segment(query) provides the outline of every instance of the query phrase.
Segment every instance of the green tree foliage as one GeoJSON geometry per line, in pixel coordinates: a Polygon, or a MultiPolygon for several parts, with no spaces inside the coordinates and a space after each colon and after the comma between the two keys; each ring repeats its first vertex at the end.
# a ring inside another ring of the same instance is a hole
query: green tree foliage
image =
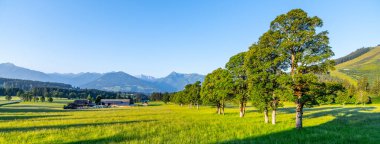
{"type": "Polygon", "coordinates": [[[358,80],[358,84],[357,89],[359,92],[360,90],[363,91],[369,92],[370,88],[369,90],[370,87],[369,86],[368,77],[362,77],[358,80]]]}
{"type": "Polygon", "coordinates": [[[343,105],[347,104],[356,102],[355,101],[355,99],[352,95],[351,96],[349,92],[345,91],[339,91],[337,92],[336,103],[338,103],[343,105]]]}
{"type": "Polygon", "coordinates": [[[40,102],[45,102],[46,101],[46,97],[45,96],[41,96],[40,100],[42,101],[40,102]]]}
{"type": "Polygon", "coordinates": [[[197,81],[193,84],[189,84],[191,85],[186,86],[185,91],[186,95],[189,97],[188,100],[190,103],[190,105],[196,105],[197,109],[199,109],[199,106],[201,102],[200,96],[201,86],[201,82],[199,81],[197,81]]]}
{"type": "Polygon", "coordinates": [[[285,70],[289,69],[293,80],[292,87],[296,101],[297,106],[296,109],[296,128],[302,128],[302,121],[303,107],[308,101],[312,101],[314,97],[308,94],[308,90],[315,80],[314,73],[324,73],[333,68],[335,61],[328,59],[334,55],[329,45],[328,32],[324,31],[317,33],[316,28],[322,27],[323,23],[321,19],[315,16],[310,18],[307,13],[300,9],[293,9],[287,13],[277,16],[275,20],[271,22],[270,29],[270,36],[275,39],[276,43],[272,46],[278,49],[278,55],[280,55],[282,59],[282,68],[285,70]]]}
{"type": "Polygon", "coordinates": [[[184,91],[181,91],[174,93],[170,100],[171,101],[175,103],[181,105],[179,106],[183,106],[183,104],[186,104],[185,94],[184,91]]]}
{"type": "Polygon", "coordinates": [[[172,94],[171,94],[167,92],[166,91],[163,95],[162,100],[166,105],[170,100],[172,94]]]}
{"type": "Polygon", "coordinates": [[[102,96],[100,95],[98,95],[95,100],[95,103],[98,105],[102,104],[101,103],[102,96]]]}
{"type": "Polygon", "coordinates": [[[355,95],[356,103],[357,104],[362,104],[364,105],[370,101],[370,98],[368,92],[364,90],[358,90],[355,95]]]}
{"type": "Polygon", "coordinates": [[[150,100],[153,101],[162,101],[163,95],[162,93],[158,92],[153,92],[150,96],[150,100]]]}
{"type": "Polygon", "coordinates": [[[250,99],[248,92],[247,73],[247,71],[245,67],[244,68],[246,52],[241,52],[231,57],[230,59],[225,66],[227,70],[229,70],[232,75],[234,84],[233,95],[234,93],[234,101],[238,103],[239,104],[240,112],[240,117],[244,117],[245,114],[247,101],[250,99]]]}
{"type": "Polygon", "coordinates": [[[12,96],[8,95],[6,95],[5,98],[7,101],[11,101],[12,100],[12,96]]]}
{"type": "Polygon", "coordinates": [[[90,94],[87,96],[87,100],[90,100],[88,101],[93,102],[94,101],[92,96],[90,94]]]}
{"type": "Polygon", "coordinates": [[[35,96],[33,96],[33,102],[38,102],[39,101],[39,97],[35,96]]]}
{"type": "Polygon", "coordinates": [[[282,72],[282,62],[285,57],[281,57],[279,49],[276,48],[276,45],[278,45],[277,36],[274,32],[268,31],[261,36],[258,43],[251,46],[247,52],[246,57],[245,68],[247,69],[248,77],[248,81],[249,93],[251,94],[253,105],[259,109],[259,111],[264,112],[265,123],[268,123],[268,110],[272,110],[272,123],[275,124],[276,112],[278,106],[281,106],[280,99],[282,97],[286,97],[289,90],[286,85],[285,73],[282,72]]]}
{"type": "Polygon", "coordinates": [[[380,77],[377,77],[374,81],[371,88],[371,93],[377,96],[380,96],[380,77]]]}
{"type": "Polygon", "coordinates": [[[48,100],[48,102],[51,102],[49,103],[53,102],[53,98],[51,97],[49,97],[48,100]]]}
{"type": "Polygon", "coordinates": [[[220,68],[218,68],[211,73],[206,76],[201,89],[201,98],[204,103],[216,105],[218,114],[224,114],[224,109],[226,102],[232,99],[233,91],[233,83],[232,76],[228,70],[220,68]]]}
{"type": "MultiPolygon", "coordinates": [[[[338,94],[338,92],[345,92],[346,90],[342,84],[343,83],[337,82],[323,82],[321,83],[324,91],[322,97],[317,97],[316,101],[317,101],[318,104],[331,104],[336,103],[336,98],[337,100],[338,94]]],[[[343,94],[341,93],[339,93],[339,94],[343,94]]]]}

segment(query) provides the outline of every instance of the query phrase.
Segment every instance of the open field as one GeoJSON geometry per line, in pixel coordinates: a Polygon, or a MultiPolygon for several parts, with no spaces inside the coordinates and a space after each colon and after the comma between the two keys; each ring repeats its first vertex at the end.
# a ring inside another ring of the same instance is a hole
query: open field
{"type": "Polygon", "coordinates": [[[190,109],[186,106],[182,107],[175,105],[166,105],[162,103],[155,103],[147,107],[138,107],[103,109],[81,110],[63,110],[62,105],[68,101],[59,102],[57,99],[56,103],[30,103],[24,102],[0,107],[0,143],[115,143],[244,143],[317,143],[378,143],[380,139],[380,104],[374,104],[363,106],[347,106],[331,105],[305,109],[304,129],[300,131],[294,129],[294,107],[286,107],[279,110],[277,125],[263,124],[263,115],[250,106],[245,118],[238,118],[238,107],[227,108],[224,116],[214,114],[215,109],[210,107],[203,107],[199,110],[190,109]]]}

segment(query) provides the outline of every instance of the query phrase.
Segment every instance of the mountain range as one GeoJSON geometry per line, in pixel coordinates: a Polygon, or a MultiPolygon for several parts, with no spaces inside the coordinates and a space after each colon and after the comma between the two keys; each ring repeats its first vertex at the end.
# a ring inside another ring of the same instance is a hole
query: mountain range
{"type": "Polygon", "coordinates": [[[174,72],[170,73],[167,77],[157,78],[151,76],[143,75],[133,76],[124,72],[94,73],[89,73],[91,72],[73,74],[71,73],[67,74],[55,73],[46,73],[17,66],[11,63],[2,63],[0,66],[0,77],[5,78],[18,79],[39,81],[46,82],[55,82],[69,84],[76,87],[112,91],[139,92],[147,93],[156,92],[173,92],[178,91],[183,89],[185,85],[199,81],[203,81],[205,76],[198,74],[185,74],[174,72]]]}

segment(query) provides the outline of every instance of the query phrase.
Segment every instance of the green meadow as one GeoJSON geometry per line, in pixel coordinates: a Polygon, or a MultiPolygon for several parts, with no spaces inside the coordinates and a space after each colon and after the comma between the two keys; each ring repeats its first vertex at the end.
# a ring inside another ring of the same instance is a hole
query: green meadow
{"type": "Polygon", "coordinates": [[[310,108],[305,108],[304,117],[304,130],[295,130],[295,109],[292,103],[288,103],[278,110],[277,125],[263,123],[263,114],[252,107],[248,107],[246,116],[239,119],[238,107],[231,105],[227,107],[225,115],[215,115],[215,108],[208,106],[202,106],[199,110],[185,106],[181,107],[173,104],[153,103],[146,107],[140,106],[121,108],[91,109],[81,110],[62,110],[62,106],[70,101],[61,99],[51,103],[41,103],[23,102],[15,104],[0,106],[0,143],[42,143],[64,143],[68,144],[83,143],[205,143],[329,143],[378,143],[380,139],[380,104],[358,105],[327,105],[310,108]]]}

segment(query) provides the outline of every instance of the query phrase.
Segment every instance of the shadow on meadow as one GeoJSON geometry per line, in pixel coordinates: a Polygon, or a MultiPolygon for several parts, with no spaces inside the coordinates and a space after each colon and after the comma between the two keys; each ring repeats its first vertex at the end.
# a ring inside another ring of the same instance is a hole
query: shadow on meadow
{"type": "Polygon", "coordinates": [[[68,116],[66,115],[18,115],[8,116],[4,116],[0,115],[0,121],[4,121],[19,120],[25,120],[37,118],[44,118],[59,117],[68,116]]]}
{"type": "Polygon", "coordinates": [[[66,112],[62,109],[63,110],[58,109],[44,108],[37,107],[39,108],[33,107],[28,108],[30,107],[17,108],[7,107],[2,107],[1,109],[0,107],[0,112],[3,113],[19,113],[36,112],[36,113],[41,112],[45,113],[48,112],[66,112]]]}
{"type": "Polygon", "coordinates": [[[25,127],[16,127],[0,128],[0,132],[5,132],[22,131],[33,131],[45,129],[60,129],[75,128],[79,127],[96,126],[101,126],[117,124],[127,124],[143,122],[153,122],[158,120],[137,120],[135,121],[130,121],[114,122],[110,122],[86,123],[71,124],[61,125],[53,125],[43,126],[25,127]]]}
{"type": "Polygon", "coordinates": [[[378,143],[380,140],[380,113],[370,112],[376,108],[374,107],[363,107],[347,108],[335,107],[330,110],[327,106],[326,108],[317,108],[314,110],[310,109],[306,110],[309,111],[325,110],[326,111],[310,113],[304,116],[304,123],[307,123],[308,118],[309,119],[330,115],[336,118],[330,121],[317,126],[305,127],[301,130],[293,129],[276,133],[255,137],[249,137],[242,139],[236,139],[225,141],[220,143],[287,143],[285,144],[292,143],[378,143]]]}
{"type": "Polygon", "coordinates": [[[125,133],[119,133],[114,135],[102,138],[93,139],[89,140],[82,140],[70,142],[64,143],[65,144],[96,144],[113,143],[125,143],[129,141],[136,140],[142,140],[147,138],[147,135],[144,136],[140,135],[128,135],[125,133]]]}

